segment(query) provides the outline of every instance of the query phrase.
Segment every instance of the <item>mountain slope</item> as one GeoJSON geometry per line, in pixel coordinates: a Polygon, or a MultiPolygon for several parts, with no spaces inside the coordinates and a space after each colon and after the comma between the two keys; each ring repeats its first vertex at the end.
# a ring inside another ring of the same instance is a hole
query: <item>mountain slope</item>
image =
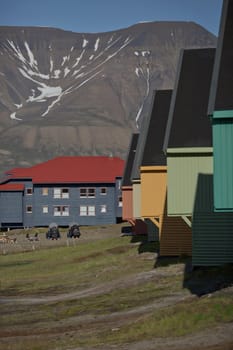
{"type": "Polygon", "coordinates": [[[15,166],[31,165],[59,155],[106,155],[111,154],[125,158],[131,133],[139,127],[143,116],[149,110],[151,93],[155,89],[172,88],[179,54],[181,48],[212,47],[216,45],[216,38],[203,28],[191,22],[152,22],[137,24],[128,28],[111,32],[94,34],[69,32],[58,29],[31,27],[0,27],[0,84],[1,88],[0,101],[0,153],[1,157],[0,164],[2,170],[15,166]]]}

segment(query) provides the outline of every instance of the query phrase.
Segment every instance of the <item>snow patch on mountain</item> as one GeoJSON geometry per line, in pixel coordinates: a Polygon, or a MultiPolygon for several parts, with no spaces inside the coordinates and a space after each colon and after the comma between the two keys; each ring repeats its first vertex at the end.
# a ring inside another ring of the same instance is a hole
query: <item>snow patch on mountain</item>
{"type": "MultiPolygon", "coordinates": [[[[11,113],[10,118],[16,120],[22,120],[21,118],[17,118],[16,115],[20,108],[27,107],[28,104],[38,102],[47,102],[47,107],[41,114],[42,117],[47,116],[52,108],[66,95],[71,93],[77,90],[97,77],[103,70],[103,66],[114,57],[131,42],[134,38],[110,35],[112,36],[106,40],[105,46],[102,42],[102,50],[100,50],[100,37],[96,39],[93,47],[87,51],[88,41],[84,36],[81,43],[82,47],[81,52],[76,52],[79,50],[74,50],[74,45],[70,48],[66,55],[62,56],[60,66],[57,68],[52,56],[52,46],[49,44],[48,68],[48,72],[42,72],[39,68],[38,59],[34,54],[28,42],[24,41],[25,52],[23,52],[19,46],[11,40],[7,40],[8,46],[14,57],[19,61],[18,70],[24,78],[30,81],[36,85],[30,89],[30,95],[24,97],[24,103],[14,104],[17,109],[11,113]],[[85,64],[81,64],[84,60],[85,64]],[[56,83],[59,79],[59,84],[56,83]]],[[[148,54],[146,50],[140,54],[144,57],[148,54]]],[[[135,72],[138,76],[141,68],[137,68],[135,72]]]]}

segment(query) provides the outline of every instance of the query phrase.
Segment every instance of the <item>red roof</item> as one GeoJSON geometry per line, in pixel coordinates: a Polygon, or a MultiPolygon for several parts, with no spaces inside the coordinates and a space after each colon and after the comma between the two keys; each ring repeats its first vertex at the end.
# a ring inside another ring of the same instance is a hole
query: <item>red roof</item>
{"type": "Polygon", "coordinates": [[[24,184],[19,184],[8,183],[0,185],[0,191],[23,191],[24,189],[24,184]]]}
{"type": "Polygon", "coordinates": [[[120,177],[123,175],[124,167],[124,162],[122,159],[114,157],[90,156],[85,157],[71,156],[69,157],[59,157],[37,165],[27,168],[15,168],[8,171],[8,179],[31,178],[33,183],[114,183],[116,177],[120,177]]]}

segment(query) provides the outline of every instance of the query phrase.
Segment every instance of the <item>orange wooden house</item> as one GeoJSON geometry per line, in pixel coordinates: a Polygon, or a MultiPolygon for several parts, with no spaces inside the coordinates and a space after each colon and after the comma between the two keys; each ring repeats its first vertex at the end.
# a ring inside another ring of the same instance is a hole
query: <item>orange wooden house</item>
{"type": "MultiPolygon", "coordinates": [[[[141,188],[141,216],[147,223],[152,221],[159,233],[160,247],[160,256],[177,256],[182,254],[191,255],[191,230],[183,220],[179,217],[168,217],[166,205],[167,187],[167,172],[166,157],[163,152],[163,143],[170,105],[172,90],[159,90],[155,92],[153,102],[151,113],[148,117],[140,136],[141,141],[140,144],[144,146],[141,153],[141,164],[140,168],[141,188]]],[[[148,236],[152,235],[148,228],[148,236]]],[[[156,239],[156,234],[153,238],[156,239]]]]}

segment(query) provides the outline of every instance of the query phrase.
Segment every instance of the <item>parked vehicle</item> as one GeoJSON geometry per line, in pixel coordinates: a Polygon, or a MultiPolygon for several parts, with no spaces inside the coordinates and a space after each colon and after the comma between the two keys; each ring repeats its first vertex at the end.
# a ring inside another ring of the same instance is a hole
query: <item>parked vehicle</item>
{"type": "Polygon", "coordinates": [[[46,234],[46,238],[48,239],[55,240],[62,238],[61,237],[58,226],[56,223],[53,223],[49,225],[49,228],[46,234]]]}
{"type": "Polygon", "coordinates": [[[69,229],[67,233],[67,238],[79,238],[81,235],[79,225],[76,223],[72,223],[71,225],[70,223],[69,229]]]}

